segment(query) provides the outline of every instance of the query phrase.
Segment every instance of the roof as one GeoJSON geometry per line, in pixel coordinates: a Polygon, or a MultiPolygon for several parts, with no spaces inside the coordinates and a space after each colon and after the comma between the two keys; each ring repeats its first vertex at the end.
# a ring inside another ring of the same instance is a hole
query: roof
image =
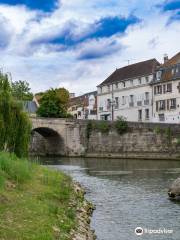
{"type": "Polygon", "coordinates": [[[24,101],[23,104],[23,108],[25,112],[30,113],[36,113],[36,112],[38,108],[38,107],[35,101],[24,101]]]}
{"type": "Polygon", "coordinates": [[[166,67],[174,65],[180,63],[180,52],[178,52],[178,53],[166,62],[165,63],[160,66],[162,67],[166,67]]]}
{"type": "Polygon", "coordinates": [[[118,82],[127,80],[129,79],[147,75],[151,74],[157,69],[155,68],[161,64],[155,59],[151,59],[146,61],[145,61],[129,65],[118,69],[109,76],[106,80],[102,82],[99,86],[107,85],[118,82]]]}
{"type": "Polygon", "coordinates": [[[162,72],[161,81],[170,81],[174,79],[178,79],[180,78],[180,52],[178,53],[166,62],[160,66],[159,70],[163,71],[162,72]],[[179,65],[179,67],[178,65],[179,70],[177,73],[175,70],[173,74],[172,70],[173,66],[177,65],[177,64],[179,65]]]}
{"type": "Polygon", "coordinates": [[[89,102],[88,98],[91,94],[92,95],[96,96],[97,95],[97,91],[92,91],[94,92],[89,92],[80,96],[72,98],[69,100],[69,106],[77,105],[84,106],[88,106],[88,100],[89,102]]]}

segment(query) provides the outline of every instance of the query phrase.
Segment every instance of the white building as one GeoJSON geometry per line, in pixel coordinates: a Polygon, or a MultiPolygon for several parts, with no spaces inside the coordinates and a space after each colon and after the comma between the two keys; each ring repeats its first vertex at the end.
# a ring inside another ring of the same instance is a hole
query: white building
{"type": "Polygon", "coordinates": [[[98,114],[98,119],[111,120],[115,120],[119,117],[124,117],[128,121],[141,121],[145,122],[148,121],[152,122],[152,88],[150,83],[153,79],[154,72],[159,64],[156,59],[152,59],[134,64],[118,69],[103,82],[98,86],[97,104],[98,114]]]}
{"type": "Polygon", "coordinates": [[[95,120],[97,119],[97,92],[95,91],[93,92],[87,93],[78,97],[71,98],[70,101],[68,111],[70,114],[74,116],[74,118],[80,119],[84,119],[95,120]]]}
{"type": "Polygon", "coordinates": [[[154,77],[154,80],[152,85],[153,91],[153,121],[155,122],[176,123],[180,123],[180,52],[177,54],[169,60],[168,61],[168,57],[165,58],[165,63],[159,67],[154,77]]]}

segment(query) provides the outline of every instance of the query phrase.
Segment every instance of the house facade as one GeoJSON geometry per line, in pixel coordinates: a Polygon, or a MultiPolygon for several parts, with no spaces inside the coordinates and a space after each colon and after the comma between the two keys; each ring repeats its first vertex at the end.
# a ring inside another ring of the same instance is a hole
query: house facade
{"type": "Polygon", "coordinates": [[[158,65],[160,65],[156,59],[152,59],[134,64],[118,69],[113,73],[103,82],[98,86],[97,105],[98,112],[97,114],[99,120],[115,120],[119,117],[123,117],[128,121],[136,121],[151,122],[153,118],[152,108],[153,98],[152,88],[150,84],[153,80],[154,73],[158,65]]]}
{"type": "Polygon", "coordinates": [[[153,121],[155,122],[176,123],[180,123],[180,52],[174,56],[170,59],[169,60],[167,56],[165,59],[165,62],[158,68],[154,76],[153,83],[152,81],[153,97],[153,121]]]}
{"type": "Polygon", "coordinates": [[[95,91],[93,92],[87,93],[83,95],[76,97],[70,99],[68,111],[74,118],[79,119],[83,119],[96,120],[97,118],[97,92],[95,91]]]}

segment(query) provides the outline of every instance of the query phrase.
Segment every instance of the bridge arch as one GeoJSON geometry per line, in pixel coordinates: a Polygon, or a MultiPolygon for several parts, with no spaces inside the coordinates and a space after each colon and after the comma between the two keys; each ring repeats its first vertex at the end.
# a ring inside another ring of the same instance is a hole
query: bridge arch
{"type": "Polygon", "coordinates": [[[55,130],[51,128],[47,127],[35,127],[37,128],[33,128],[31,132],[31,136],[30,153],[34,155],[45,156],[56,156],[64,155],[65,147],[65,143],[63,137],[55,130]]]}

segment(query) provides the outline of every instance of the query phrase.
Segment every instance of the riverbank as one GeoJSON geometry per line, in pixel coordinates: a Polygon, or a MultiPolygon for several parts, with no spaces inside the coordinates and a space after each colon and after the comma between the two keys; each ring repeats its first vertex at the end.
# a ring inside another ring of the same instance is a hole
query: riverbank
{"type": "Polygon", "coordinates": [[[90,216],[92,213],[92,206],[84,199],[84,191],[76,184],[74,185],[71,178],[61,172],[49,169],[30,162],[24,159],[18,159],[15,155],[11,155],[6,153],[0,153],[0,239],[7,240],[17,240],[21,239],[26,240],[55,240],[53,239],[69,240],[94,239],[90,227],[90,216]],[[90,238],[86,238],[89,234],[90,238]]]}

